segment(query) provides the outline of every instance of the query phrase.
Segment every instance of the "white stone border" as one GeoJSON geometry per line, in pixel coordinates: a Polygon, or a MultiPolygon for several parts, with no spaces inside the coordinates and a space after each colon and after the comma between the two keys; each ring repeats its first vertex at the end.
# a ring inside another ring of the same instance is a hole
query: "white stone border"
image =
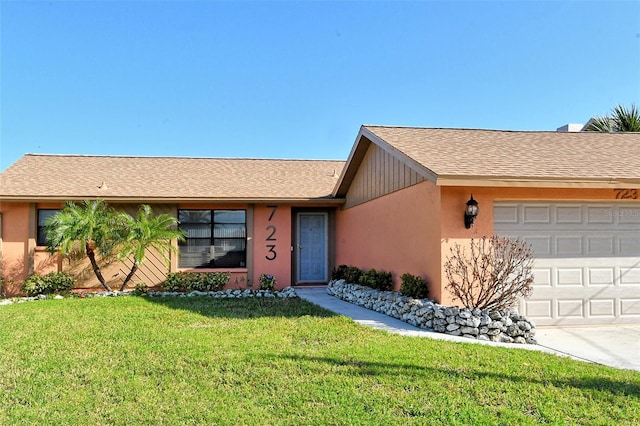
{"type": "Polygon", "coordinates": [[[403,295],[397,292],[376,290],[365,286],[347,283],[343,280],[333,280],[328,283],[327,290],[328,294],[343,300],[389,316],[403,321],[415,326],[437,332],[480,340],[508,343],[521,343],[536,344],[535,333],[535,324],[513,309],[500,312],[490,312],[486,310],[460,308],[440,305],[429,299],[414,299],[403,295]]]}

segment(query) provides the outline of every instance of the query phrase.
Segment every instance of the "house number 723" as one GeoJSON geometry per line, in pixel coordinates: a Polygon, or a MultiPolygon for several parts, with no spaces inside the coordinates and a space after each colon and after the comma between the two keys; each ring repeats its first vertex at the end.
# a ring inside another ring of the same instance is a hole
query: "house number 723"
{"type": "MultiPolygon", "coordinates": [[[[275,225],[267,225],[266,229],[269,233],[265,241],[267,242],[266,247],[268,251],[267,255],[264,257],[268,260],[271,261],[275,260],[277,256],[276,249],[276,244],[271,242],[277,241],[275,237],[276,231],[277,230],[275,225]]],[[[266,206],[272,210],[267,221],[270,222],[273,218],[276,212],[278,206],[266,206]]]]}

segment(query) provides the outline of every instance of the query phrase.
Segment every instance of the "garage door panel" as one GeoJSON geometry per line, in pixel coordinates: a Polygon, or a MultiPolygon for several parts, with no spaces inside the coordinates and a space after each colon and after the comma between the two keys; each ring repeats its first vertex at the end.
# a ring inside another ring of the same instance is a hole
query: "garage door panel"
{"type": "Polygon", "coordinates": [[[634,236],[621,236],[619,239],[618,252],[623,253],[634,256],[640,256],[640,239],[638,235],[634,236]]]}
{"type": "Polygon", "coordinates": [[[640,268],[632,267],[628,268],[620,268],[620,284],[623,285],[640,286],[640,268]]]}
{"type": "Polygon", "coordinates": [[[586,245],[587,249],[587,253],[590,255],[612,256],[615,254],[614,250],[615,244],[615,238],[612,236],[586,236],[587,243],[586,245]]]}
{"type": "Polygon", "coordinates": [[[640,317],[640,298],[624,298],[620,300],[620,308],[621,316],[623,317],[636,319],[636,318],[640,317]]]}
{"type": "Polygon", "coordinates": [[[551,224],[551,211],[550,206],[526,206],[526,204],[523,208],[523,223],[528,224],[551,224]]]}
{"type": "Polygon", "coordinates": [[[614,224],[614,217],[612,213],[612,205],[605,205],[607,206],[591,207],[586,207],[586,224],[614,224]]]}
{"type": "Polygon", "coordinates": [[[586,302],[588,303],[589,315],[592,317],[596,317],[612,319],[615,318],[615,309],[616,301],[612,298],[607,299],[603,299],[589,300],[586,302]]]}
{"type": "Polygon", "coordinates": [[[532,268],[532,272],[534,276],[534,281],[532,285],[535,287],[550,287],[552,284],[552,274],[553,272],[551,268],[532,268]]]}
{"type": "Polygon", "coordinates": [[[617,212],[616,216],[619,218],[619,222],[625,224],[640,224],[640,207],[620,207],[617,212]]]}
{"type": "Polygon", "coordinates": [[[494,207],[494,223],[507,224],[518,224],[518,205],[502,205],[494,207]]]}
{"type": "Polygon", "coordinates": [[[556,280],[557,286],[575,286],[584,287],[583,274],[583,270],[580,268],[556,268],[557,273],[556,280]]]}
{"type": "Polygon", "coordinates": [[[550,321],[553,319],[552,306],[553,301],[550,299],[545,300],[525,300],[521,305],[521,310],[525,316],[534,321],[534,323],[550,321]]]}
{"type": "Polygon", "coordinates": [[[588,286],[601,286],[614,285],[615,279],[615,268],[611,267],[612,268],[588,268],[588,286]]]}
{"type": "Polygon", "coordinates": [[[580,325],[597,324],[640,323],[640,203],[615,204],[611,203],[527,203],[508,202],[495,204],[501,214],[494,223],[495,234],[521,238],[531,244],[534,251],[534,275],[533,294],[528,299],[521,301],[520,310],[538,325],[580,325]]]}
{"type": "Polygon", "coordinates": [[[559,206],[556,210],[556,223],[563,224],[578,224],[582,223],[582,211],[581,207],[577,206],[559,206]]]}
{"type": "Polygon", "coordinates": [[[556,245],[555,253],[560,256],[568,256],[583,255],[582,236],[562,236],[555,239],[556,245]]]}
{"type": "Polygon", "coordinates": [[[524,237],[531,246],[535,253],[536,253],[540,256],[552,256],[552,236],[530,236],[528,237],[524,237]]]}
{"type": "Polygon", "coordinates": [[[584,319],[585,317],[583,299],[568,299],[566,300],[557,300],[557,315],[561,317],[575,319],[584,319]]]}

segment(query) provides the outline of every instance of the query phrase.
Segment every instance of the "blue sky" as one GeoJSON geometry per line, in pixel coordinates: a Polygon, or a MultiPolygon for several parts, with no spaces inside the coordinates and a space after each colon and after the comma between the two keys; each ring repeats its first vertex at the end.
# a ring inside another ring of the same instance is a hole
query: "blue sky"
{"type": "Polygon", "coordinates": [[[585,123],[591,116],[607,114],[616,104],[640,104],[640,2],[535,1],[361,2],[191,1],[0,1],[0,170],[7,167],[25,153],[52,153],[171,156],[346,159],[361,124],[371,124],[523,130],[553,130],[566,123],[585,123]]]}

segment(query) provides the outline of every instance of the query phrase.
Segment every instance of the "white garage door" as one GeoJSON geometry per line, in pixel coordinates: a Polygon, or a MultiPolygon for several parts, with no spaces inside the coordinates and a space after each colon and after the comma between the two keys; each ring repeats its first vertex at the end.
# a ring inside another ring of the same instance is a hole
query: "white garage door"
{"type": "Polygon", "coordinates": [[[640,203],[511,203],[501,202],[494,205],[494,234],[520,237],[531,243],[534,250],[534,271],[535,278],[533,294],[521,303],[520,311],[539,325],[580,325],[640,323],[640,203]]]}

